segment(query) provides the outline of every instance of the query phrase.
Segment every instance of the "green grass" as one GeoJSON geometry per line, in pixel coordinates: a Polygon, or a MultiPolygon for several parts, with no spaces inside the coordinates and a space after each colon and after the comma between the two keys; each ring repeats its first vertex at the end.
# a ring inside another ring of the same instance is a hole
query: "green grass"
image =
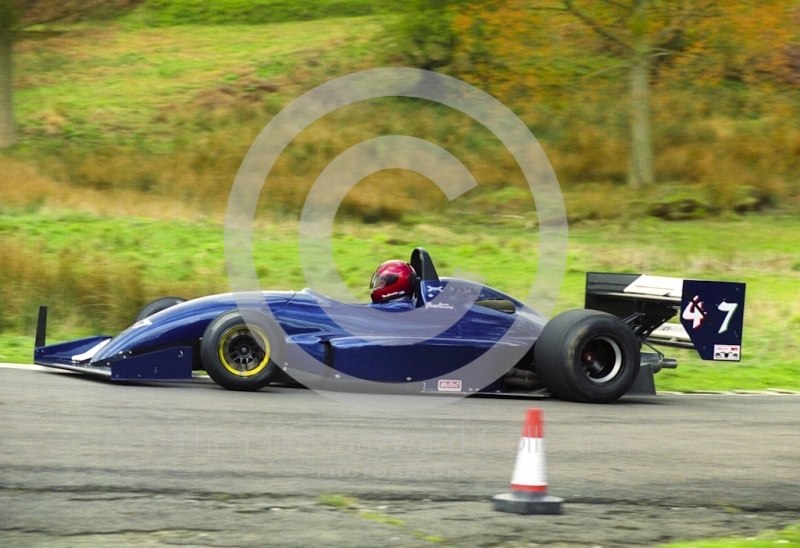
{"type": "Polygon", "coordinates": [[[123,19],[153,26],[167,26],[193,24],[214,25],[237,24],[258,24],[313,20],[334,17],[348,17],[369,15],[399,10],[403,5],[395,0],[376,2],[372,0],[304,0],[300,3],[296,0],[147,0],[144,4],[123,19]]]}
{"type": "Polygon", "coordinates": [[[800,545],[800,527],[795,525],[779,531],[767,531],[755,537],[743,538],[724,538],[688,541],[684,541],[662,545],[662,548],[772,548],[783,547],[792,548],[800,545]]]}
{"type": "Polygon", "coordinates": [[[349,497],[339,494],[334,494],[330,495],[320,495],[318,499],[321,504],[334,508],[348,508],[354,506],[358,501],[358,499],[353,497],[349,497]]]}
{"type": "Polygon", "coordinates": [[[32,363],[32,349],[33,337],[4,333],[0,335],[0,362],[9,363],[32,363]]]}
{"type": "Polygon", "coordinates": [[[431,535],[425,532],[410,529],[404,521],[378,512],[373,512],[358,508],[358,499],[339,494],[320,495],[317,500],[322,504],[331,508],[348,513],[359,518],[402,529],[413,537],[432,543],[443,544],[447,541],[441,537],[436,535],[431,535]]]}
{"type": "Polygon", "coordinates": [[[15,99],[16,117],[23,135],[22,150],[34,145],[39,151],[65,142],[83,148],[99,145],[133,147],[152,152],[169,152],[208,133],[209,128],[227,125],[213,112],[218,108],[259,106],[262,127],[283,105],[285,95],[293,96],[298,88],[297,78],[305,79],[310,72],[317,79],[326,79],[374,59],[374,38],[382,28],[380,20],[369,17],[290,23],[267,26],[232,25],[216,26],[181,26],[157,29],[89,26],[64,39],[53,39],[41,43],[21,42],[16,49],[15,99]]]}
{"type": "MultiPolygon", "coordinates": [[[[7,211],[0,215],[0,245],[5,246],[6,275],[0,282],[0,295],[8,295],[0,320],[4,333],[0,338],[0,352],[5,360],[29,361],[37,306],[45,303],[52,307],[51,341],[100,331],[111,332],[124,328],[147,301],[172,293],[188,298],[227,290],[222,227],[218,222],[161,221],[133,218],[108,218],[79,213],[41,211],[37,213],[7,211]],[[25,278],[27,260],[35,263],[33,279],[25,278]],[[67,289],[62,279],[74,280],[67,289]]],[[[796,217],[762,216],[713,221],[678,223],[650,220],[621,223],[580,223],[571,227],[568,267],[557,306],[558,311],[582,306],[586,271],[643,272],[656,275],[742,281],[748,283],[745,319],[744,358],[740,363],[702,362],[690,351],[667,349],[666,354],[679,358],[679,369],[659,372],[656,385],[662,390],[787,388],[800,390],[800,268],[795,244],[800,222],[796,217]]],[[[360,298],[367,300],[367,284],[373,270],[383,259],[408,257],[412,248],[420,244],[430,250],[441,275],[450,275],[456,267],[482,275],[488,284],[524,300],[537,270],[537,230],[525,227],[525,219],[510,218],[483,226],[470,223],[445,210],[440,217],[420,217],[414,223],[364,225],[341,219],[335,225],[333,241],[335,263],[346,285],[360,298]]],[[[259,278],[264,289],[298,289],[306,286],[299,260],[296,223],[261,216],[256,226],[254,247],[259,278]]]]}
{"type": "Polygon", "coordinates": [[[387,516],[382,514],[370,512],[360,512],[358,515],[364,519],[375,521],[385,524],[397,527],[403,527],[407,524],[401,520],[387,516]]]}

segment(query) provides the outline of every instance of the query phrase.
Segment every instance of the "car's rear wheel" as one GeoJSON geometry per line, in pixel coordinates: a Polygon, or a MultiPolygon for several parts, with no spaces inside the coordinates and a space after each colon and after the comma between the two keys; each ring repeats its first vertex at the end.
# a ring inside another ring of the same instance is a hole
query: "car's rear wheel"
{"type": "Polygon", "coordinates": [[[283,332],[273,320],[261,312],[250,310],[241,311],[237,309],[223,313],[210,323],[204,333],[201,345],[201,358],[205,370],[215,382],[226,389],[245,391],[255,391],[269,384],[278,372],[276,361],[283,353],[283,332]]]}
{"type": "Polygon", "coordinates": [[[592,403],[605,403],[617,400],[627,392],[635,381],[640,365],[640,345],[631,328],[616,316],[593,310],[570,310],[558,315],[546,324],[534,347],[534,368],[545,388],[558,398],[574,401],[592,403]]]}
{"type": "Polygon", "coordinates": [[[136,317],[135,322],[134,323],[138,322],[161,311],[186,301],[187,300],[179,297],[165,297],[156,300],[143,307],[136,317]]]}

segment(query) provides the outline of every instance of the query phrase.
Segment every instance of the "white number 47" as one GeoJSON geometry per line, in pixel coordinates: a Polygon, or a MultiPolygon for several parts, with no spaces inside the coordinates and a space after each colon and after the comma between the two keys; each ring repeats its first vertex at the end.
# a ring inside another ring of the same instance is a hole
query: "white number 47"
{"type": "MultiPolygon", "coordinates": [[[[705,314],[702,309],[702,302],[699,301],[699,296],[696,296],[687,306],[683,313],[682,318],[693,321],[693,328],[696,329],[700,327],[705,318],[705,314]]],[[[730,321],[738,307],[738,303],[728,303],[724,301],[717,306],[718,310],[727,313],[725,318],[717,334],[725,333],[728,329],[730,321]]]]}

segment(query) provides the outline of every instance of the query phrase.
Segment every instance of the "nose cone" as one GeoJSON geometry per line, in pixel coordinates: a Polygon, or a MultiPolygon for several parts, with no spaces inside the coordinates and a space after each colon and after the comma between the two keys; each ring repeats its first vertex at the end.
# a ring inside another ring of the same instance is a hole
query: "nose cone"
{"type": "MultiPolygon", "coordinates": [[[[199,340],[210,322],[221,314],[238,306],[233,294],[227,293],[186,301],[157,313],[134,324],[115,337],[93,357],[92,363],[102,362],[116,357],[143,350],[170,347],[178,344],[189,345],[199,340]]],[[[273,313],[280,309],[294,296],[295,292],[263,292],[263,301],[255,302],[255,307],[273,313]]]]}

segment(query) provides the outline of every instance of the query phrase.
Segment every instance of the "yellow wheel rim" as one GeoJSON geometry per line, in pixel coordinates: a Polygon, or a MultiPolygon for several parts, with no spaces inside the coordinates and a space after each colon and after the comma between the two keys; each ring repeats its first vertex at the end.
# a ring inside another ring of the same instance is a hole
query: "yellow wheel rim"
{"type": "Polygon", "coordinates": [[[238,377],[252,377],[263,371],[269,365],[271,350],[269,340],[265,333],[257,327],[249,327],[245,325],[230,327],[221,337],[218,347],[218,353],[220,361],[225,369],[230,373],[238,377]]]}

